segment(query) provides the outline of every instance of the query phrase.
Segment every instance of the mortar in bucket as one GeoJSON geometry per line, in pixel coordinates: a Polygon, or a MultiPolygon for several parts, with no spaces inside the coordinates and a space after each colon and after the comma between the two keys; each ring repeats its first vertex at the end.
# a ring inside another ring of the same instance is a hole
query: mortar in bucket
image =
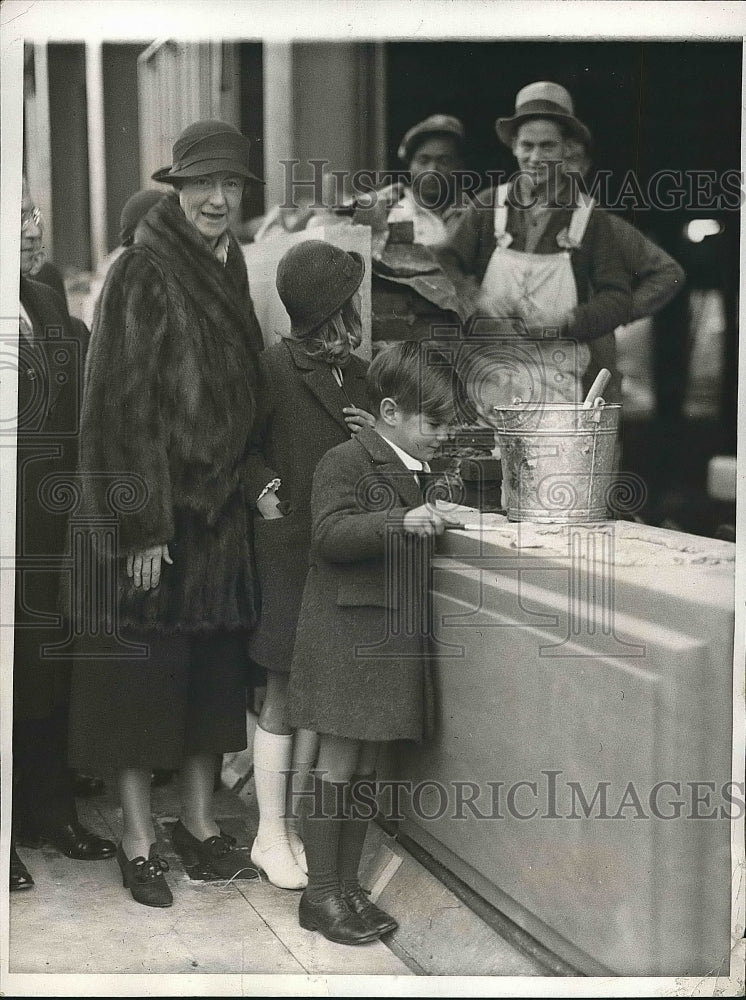
{"type": "Polygon", "coordinates": [[[621,404],[606,404],[600,398],[590,409],[581,403],[533,403],[493,409],[493,419],[501,450],[504,502],[509,520],[574,524],[608,519],[607,498],[613,481],[615,445],[620,421],[621,404]]]}

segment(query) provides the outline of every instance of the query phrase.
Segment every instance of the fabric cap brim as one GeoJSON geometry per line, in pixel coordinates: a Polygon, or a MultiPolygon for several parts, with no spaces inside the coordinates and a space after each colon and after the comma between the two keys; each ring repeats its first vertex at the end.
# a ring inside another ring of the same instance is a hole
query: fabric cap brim
{"type": "Polygon", "coordinates": [[[572,136],[588,148],[592,146],[592,137],[589,130],[583,123],[573,116],[554,112],[542,112],[538,111],[506,118],[499,118],[496,122],[496,131],[499,138],[506,146],[511,147],[520,124],[525,121],[538,118],[553,120],[563,123],[570,132],[572,136]]]}

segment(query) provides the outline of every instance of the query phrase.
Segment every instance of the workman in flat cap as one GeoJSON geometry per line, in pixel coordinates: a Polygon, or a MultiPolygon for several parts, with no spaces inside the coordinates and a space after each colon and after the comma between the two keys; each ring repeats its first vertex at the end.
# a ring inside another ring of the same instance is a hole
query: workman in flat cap
{"type": "Polygon", "coordinates": [[[396,340],[429,338],[440,327],[462,323],[468,316],[453,280],[444,270],[432,249],[442,244],[454,229],[464,211],[457,192],[457,175],[464,165],[464,126],[457,118],[444,114],[433,114],[410,128],[403,137],[398,149],[398,157],[409,169],[409,183],[397,182],[359,199],[354,221],[372,227],[372,247],[373,341],[377,344],[396,340]]]}

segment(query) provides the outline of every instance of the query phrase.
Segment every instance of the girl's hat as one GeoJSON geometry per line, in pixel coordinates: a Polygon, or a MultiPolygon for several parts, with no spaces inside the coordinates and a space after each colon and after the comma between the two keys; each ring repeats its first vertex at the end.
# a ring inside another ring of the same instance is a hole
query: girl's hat
{"type": "Polygon", "coordinates": [[[164,183],[173,183],[174,180],[201,176],[223,171],[263,183],[249,168],[249,140],[230,124],[217,120],[206,120],[194,123],[186,128],[173,144],[172,166],[161,168],[152,175],[152,179],[164,183]]]}
{"type": "Polygon", "coordinates": [[[512,117],[498,118],[496,122],[497,135],[505,145],[511,146],[519,127],[525,120],[533,118],[545,118],[561,122],[571,135],[588,148],[592,142],[591,133],[585,125],[574,116],[574,108],[570,93],[563,86],[551,82],[541,81],[527,85],[519,91],[516,97],[515,113],[512,117]]]}
{"type": "Polygon", "coordinates": [[[143,189],[130,197],[123,207],[120,218],[120,243],[124,245],[133,238],[136,229],[139,222],[164,195],[163,190],[143,189]]]}
{"type": "Polygon", "coordinates": [[[281,300],[291,319],[291,336],[301,339],[310,335],[338,312],[359,288],[363,279],[365,268],[363,256],[353,251],[347,252],[329,243],[319,240],[305,240],[290,248],[280,260],[276,275],[276,286],[281,300]]]}

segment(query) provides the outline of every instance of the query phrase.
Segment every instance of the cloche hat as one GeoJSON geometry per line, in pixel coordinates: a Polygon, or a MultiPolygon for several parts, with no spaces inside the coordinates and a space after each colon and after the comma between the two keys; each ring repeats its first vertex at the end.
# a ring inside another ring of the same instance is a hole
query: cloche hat
{"type": "Polygon", "coordinates": [[[290,248],[280,260],[276,275],[276,286],[281,300],[291,319],[291,336],[301,339],[309,336],[340,310],[357,290],[363,279],[365,268],[363,256],[353,251],[347,252],[325,241],[319,240],[305,240],[290,248]]]}
{"type": "Polygon", "coordinates": [[[173,145],[172,164],[153,173],[151,179],[164,183],[170,183],[178,179],[201,176],[223,170],[264,184],[249,168],[249,140],[231,124],[218,120],[205,120],[191,124],[182,132],[173,145]]]}
{"type": "Polygon", "coordinates": [[[511,146],[520,124],[527,119],[536,117],[552,119],[563,123],[573,137],[588,148],[592,143],[592,136],[587,127],[575,117],[573,103],[570,93],[561,85],[541,80],[523,87],[516,96],[515,113],[512,117],[498,118],[496,122],[497,135],[505,145],[511,146]]]}
{"type": "Polygon", "coordinates": [[[422,141],[425,136],[441,134],[453,135],[462,143],[466,132],[462,123],[457,117],[443,114],[434,114],[414,125],[406,132],[402,139],[397,152],[399,159],[406,163],[410,162],[417,144],[416,140],[422,141]]]}
{"type": "Polygon", "coordinates": [[[119,238],[122,246],[132,239],[139,222],[164,195],[163,190],[143,189],[132,195],[122,208],[120,219],[120,231],[119,238]]]}

